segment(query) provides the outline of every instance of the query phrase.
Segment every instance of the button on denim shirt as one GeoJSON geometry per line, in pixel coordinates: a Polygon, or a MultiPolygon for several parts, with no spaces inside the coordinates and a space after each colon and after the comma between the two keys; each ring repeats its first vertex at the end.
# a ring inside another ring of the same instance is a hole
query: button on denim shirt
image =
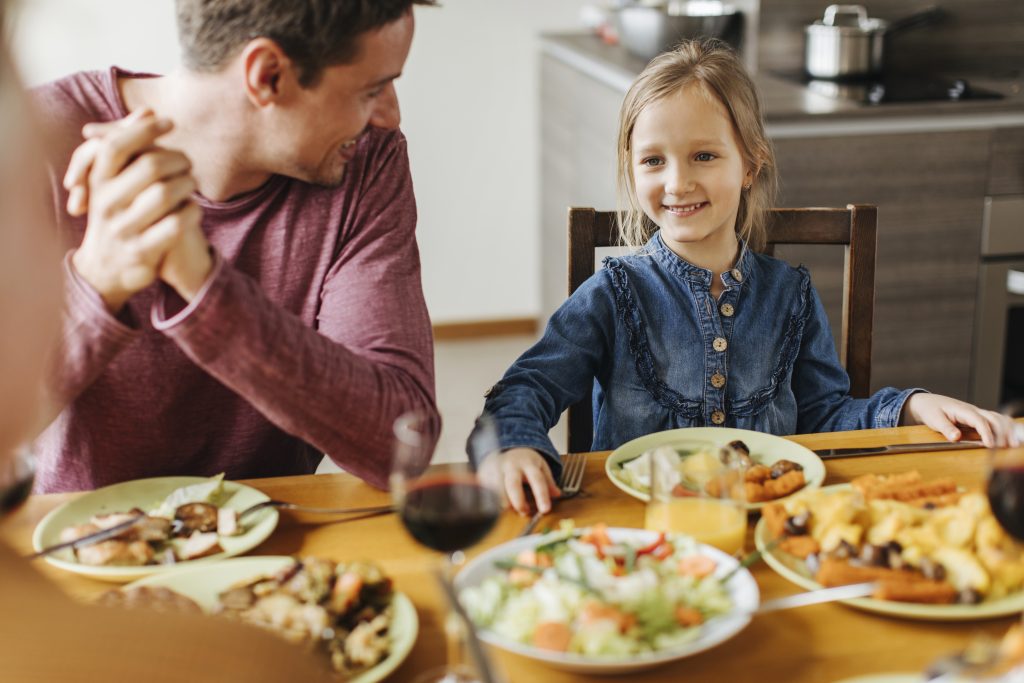
{"type": "Polygon", "coordinates": [[[839,362],[826,314],[806,269],[745,250],[735,267],[721,276],[726,289],[717,300],[711,295],[712,272],[683,261],[655,234],[642,251],[628,256],[604,259],[604,268],[589,279],[553,314],[542,338],[512,365],[501,380],[488,392],[483,412],[494,415],[501,449],[527,446],[544,454],[558,476],[559,456],[547,434],[567,407],[583,399],[587,389],[593,386],[594,450],[611,450],[634,438],[662,430],[703,426],[734,427],[781,435],[897,426],[905,399],[916,390],[882,389],[866,400],[849,396],[849,377],[839,362]]]}

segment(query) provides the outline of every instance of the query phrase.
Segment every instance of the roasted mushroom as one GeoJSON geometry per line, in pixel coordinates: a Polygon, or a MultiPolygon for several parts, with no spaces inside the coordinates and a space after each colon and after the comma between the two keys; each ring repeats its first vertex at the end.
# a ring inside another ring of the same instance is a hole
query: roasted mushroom
{"type": "Polygon", "coordinates": [[[724,464],[745,469],[754,465],[749,449],[743,441],[736,440],[731,442],[722,448],[719,455],[720,459],[724,464]]]}
{"type": "Polygon", "coordinates": [[[175,511],[175,521],[174,528],[176,536],[190,536],[197,531],[203,533],[216,532],[218,525],[218,508],[212,504],[204,503],[189,503],[178,507],[175,511]]]}
{"type": "Polygon", "coordinates": [[[790,471],[802,471],[803,469],[802,465],[789,460],[782,459],[772,464],[770,477],[773,479],[777,479],[790,471]]]}

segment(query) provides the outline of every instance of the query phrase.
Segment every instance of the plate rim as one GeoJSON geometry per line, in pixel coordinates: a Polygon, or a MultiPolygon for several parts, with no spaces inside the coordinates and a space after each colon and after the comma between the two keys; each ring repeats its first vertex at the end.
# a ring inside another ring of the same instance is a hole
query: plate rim
{"type": "MultiPolygon", "coordinates": [[[[650,668],[689,657],[711,649],[736,636],[748,626],[752,619],[752,612],[760,605],[760,588],[748,569],[740,567],[732,581],[742,581],[730,595],[743,591],[749,593],[752,599],[749,612],[726,617],[723,621],[722,631],[698,648],[691,647],[700,641],[700,637],[685,643],[678,647],[627,658],[598,658],[577,654],[549,652],[506,639],[485,628],[479,628],[480,639],[499,649],[568,671],[614,674],[650,668]]],[[[472,569],[506,555],[511,555],[540,543],[549,534],[534,534],[511,539],[476,556],[461,569],[455,578],[455,589],[459,594],[468,587],[466,578],[472,569]]],[[[700,552],[712,555],[719,564],[719,572],[728,572],[740,564],[737,559],[711,546],[695,543],[700,552]]],[[[658,536],[658,532],[631,527],[610,527],[606,530],[611,538],[640,536],[641,542],[652,540],[658,536]]]]}
{"type": "MultiPolygon", "coordinates": [[[[635,448],[634,443],[657,436],[666,436],[666,441],[691,439],[695,441],[708,441],[713,439],[692,436],[692,431],[699,430],[714,433],[730,432],[754,434],[761,438],[783,441],[789,445],[806,452],[809,461],[813,461],[816,472],[815,478],[808,477],[805,486],[791,494],[791,496],[803,491],[821,488],[827,475],[826,467],[821,458],[806,446],[777,435],[739,428],[723,427],[689,427],[654,432],[632,439],[613,450],[605,460],[605,474],[618,489],[643,502],[649,502],[650,495],[631,486],[616,476],[614,468],[631,457],[637,457],[644,452],[626,455],[626,451],[635,448]]],[[[766,503],[787,499],[789,495],[772,501],[746,504],[747,510],[760,510],[766,503]]],[[[809,466],[804,464],[805,469],[809,466]]]]}
{"type": "MultiPolygon", "coordinates": [[[[862,610],[888,616],[925,621],[976,621],[999,618],[1020,613],[1024,608],[1024,589],[1015,594],[1001,598],[993,602],[976,605],[929,605],[864,598],[836,601],[862,610]]],[[[767,525],[762,515],[755,526],[753,535],[756,549],[762,551],[762,557],[770,568],[785,579],[806,590],[822,589],[821,584],[794,571],[776,556],[777,548],[765,551],[767,525]]],[[[821,487],[822,492],[833,492],[850,489],[852,484],[842,483],[821,487]]]]}
{"type": "MultiPolygon", "coordinates": [[[[279,522],[279,512],[274,508],[268,508],[263,515],[263,519],[247,534],[251,534],[242,547],[209,556],[167,565],[117,566],[91,566],[53,556],[47,556],[43,558],[47,563],[60,569],[99,580],[111,582],[131,582],[144,577],[168,573],[176,569],[225,560],[245,553],[257,547],[271,535],[279,522]]],[[[156,483],[167,480],[170,491],[183,486],[209,481],[211,477],[188,475],[168,475],[127,480],[84,492],[49,511],[34,527],[32,537],[32,549],[37,552],[44,547],[43,538],[56,519],[69,508],[93,497],[109,494],[112,490],[156,483]],[[172,487],[171,480],[176,482],[172,487]]],[[[232,480],[224,479],[225,486],[254,494],[254,503],[271,499],[268,495],[255,487],[232,480]]]]}
{"type": "MultiPolygon", "coordinates": [[[[399,641],[392,641],[392,647],[387,657],[376,665],[349,679],[349,683],[377,683],[395,671],[408,657],[414,647],[419,635],[419,615],[414,603],[405,593],[395,590],[392,595],[392,604],[396,613],[402,612],[409,625],[407,637],[399,641]]],[[[162,585],[166,581],[185,576],[207,572],[215,565],[240,565],[251,564],[267,568],[258,570],[254,567],[252,574],[234,579],[238,581],[268,573],[289,563],[297,561],[297,557],[282,555],[256,555],[252,556],[226,558],[213,563],[178,567],[173,571],[146,576],[123,586],[118,590],[126,590],[138,586],[162,585]]],[[[204,609],[204,615],[210,616],[204,609]]]]}

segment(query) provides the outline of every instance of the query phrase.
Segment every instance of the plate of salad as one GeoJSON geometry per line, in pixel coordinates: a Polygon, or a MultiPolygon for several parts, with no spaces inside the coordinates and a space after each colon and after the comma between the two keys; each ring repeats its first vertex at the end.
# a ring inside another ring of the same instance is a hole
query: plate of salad
{"type": "Polygon", "coordinates": [[[458,574],[455,583],[461,602],[480,631],[481,639],[496,647],[576,673],[613,674],[633,672],[681,659],[716,646],[739,633],[750,622],[750,614],[759,606],[759,593],[754,577],[731,556],[684,535],[598,525],[581,529],[565,522],[557,531],[515,539],[479,555],[458,574]]]}

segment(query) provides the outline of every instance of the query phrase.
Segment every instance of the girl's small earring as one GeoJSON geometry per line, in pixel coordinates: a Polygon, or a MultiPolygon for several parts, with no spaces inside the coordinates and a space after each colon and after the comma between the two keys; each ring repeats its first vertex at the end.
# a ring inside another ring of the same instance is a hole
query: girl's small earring
{"type": "Polygon", "coordinates": [[[752,183],[746,185],[744,185],[742,190],[747,191],[751,190],[752,186],[752,183]]]}

